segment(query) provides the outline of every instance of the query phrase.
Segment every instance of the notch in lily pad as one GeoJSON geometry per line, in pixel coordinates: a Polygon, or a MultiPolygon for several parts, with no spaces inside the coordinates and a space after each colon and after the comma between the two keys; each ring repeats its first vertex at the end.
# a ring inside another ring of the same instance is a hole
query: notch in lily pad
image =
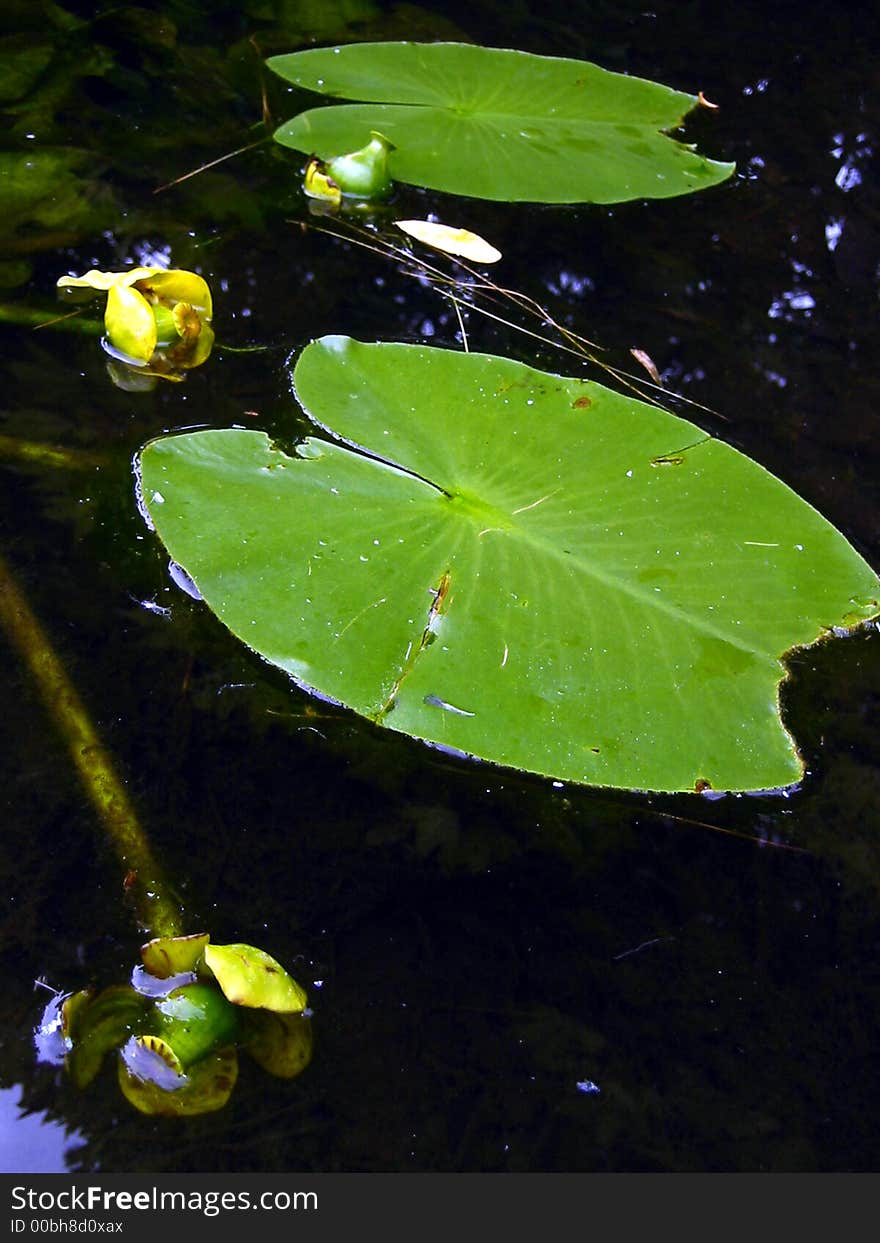
{"type": "Polygon", "coordinates": [[[53,996],[34,1035],[40,1060],[64,1065],[76,1087],[85,1088],[96,1078],[108,1053],[117,1052],[119,1089],[136,1109],[150,1115],[187,1116],[218,1110],[226,1104],[238,1078],[238,1051],[246,1051],[259,1066],[276,1077],[291,1079],[305,1070],[312,1057],[311,1019],[305,991],[269,953],[247,944],[211,945],[208,933],[189,936],[155,938],[141,948],[142,966],[134,968],[131,985],[112,985],[96,993],[90,990],[53,996]]]}

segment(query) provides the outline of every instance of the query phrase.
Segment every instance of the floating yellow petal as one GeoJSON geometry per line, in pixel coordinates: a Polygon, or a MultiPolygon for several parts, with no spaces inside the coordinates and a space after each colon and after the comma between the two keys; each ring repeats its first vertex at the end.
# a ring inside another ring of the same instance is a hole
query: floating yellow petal
{"type": "Polygon", "coordinates": [[[473,262],[482,264],[493,263],[501,259],[501,252],[477,234],[462,228],[457,228],[434,222],[419,220],[400,220],[395,222],[398,228],[417,240],[451,255],[468,259],[473,262]]]}

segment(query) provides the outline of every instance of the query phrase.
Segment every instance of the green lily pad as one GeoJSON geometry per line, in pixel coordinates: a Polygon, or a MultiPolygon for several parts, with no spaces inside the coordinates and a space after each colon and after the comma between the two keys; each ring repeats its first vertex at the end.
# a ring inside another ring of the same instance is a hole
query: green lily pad
{"type": "Polygon", "coordinates": [[[834,526],[765,469],[684,419],[582,379],[561,377],[490,355],[326,337],[305,348],[293,372],[297,398],[328,434],[308,438],[289,456],[257,430],[202,431],[157,439],[140,453],[143,502],[171,556],[190,575],[207,604],[238,637],[301,684],[385,726],[455,751],[566,781],[656,791],[776,789],[800,781],[804,764],[780,716],[778,697],[786,653],[880,613],[878,577],[834,526]]]}
{"type": "Polygon", "coordinates": [[[204,952],[204,962],[216,979],[227,999],[235,1005],[265,1009],[280,1013],[302,1011],[306,1007],[307,997],[304,991],[276,960],[263,950],[244,944],[208,945],[204,952]]]}
{"type": "Polygon", "coordinates": [[[281,144],[326,160],[364,147],[373,131],[379,131],[396,147],[388,159],[392,179],[467,196],[506,201],[611,203],[638,198],[665,198],[712,186],[732,176],[735,165],[701,157],[692,147],[666,137],[698,103],[698,97],[647,80],[607,71],[589,62],[458,43],[387,42],[311,49],[268,58],[267,65],[289,83],[330,96],[367,102],[309,109],[280,126],[273,137],[281,144]]]}

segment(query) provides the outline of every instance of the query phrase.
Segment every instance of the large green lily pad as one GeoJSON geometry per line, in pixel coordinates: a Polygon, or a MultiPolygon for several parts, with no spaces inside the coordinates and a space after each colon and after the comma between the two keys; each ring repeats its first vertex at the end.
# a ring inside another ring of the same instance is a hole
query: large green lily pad
{"type": "Polygon", "coordinates": [[[685,420],[592,382],[548,374],[504,358],[397,344],[363,344],[344,337],[325,337],[304,349],[293,374],[298,400],[328,434],[309,437],[290,456],[258,430],[199,431],[155,440],[140,455],[143,502],[172,558],[186,569],[209,606],[239,638],[302,684],[390,728],[473,756],[568,781],[657,791],[770,789],[798,782],[804,765],[778,711],[785,653],[880,613],[878,577],[835,528],[765,469],[685,420]]]}
{"type": "Polygon", "coordinates": [[[330,96],[367,102],[306,110],[275,130],[276,142],[327,159],[362,148],[378,130],[397,147],[390,157],[390,174],[395,180],[467,196],[506,201],[610,203],[638,198],[666,198],[711,186],[731,176],[735,165],[704,158],[691,147],[665,136],[698,104],[698,97],[643,79],[609,71],[589,62],[458,43],[387,42],[312,49],[268,58],[267,65],[288,82],[330,96]]]}

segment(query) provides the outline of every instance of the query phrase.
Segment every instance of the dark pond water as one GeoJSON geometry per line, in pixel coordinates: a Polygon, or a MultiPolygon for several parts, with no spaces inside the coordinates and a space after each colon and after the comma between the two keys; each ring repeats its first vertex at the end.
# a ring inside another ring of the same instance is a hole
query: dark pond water
{"type": "MultiPolygon", "coordinates": [[[[260,116],[290,116],[297,103],[260,70],[261,54],[350,38],[457,38],[585,59],[696,92],[721,105],[690,120],[686,134],[710,156],[737,161],[737,177],[713,191],[661,203],[545,208],[495,205],[400,188],[398,214],[463,219],[505,251],[504,278],[628,365],[631,346],[648,351],[672,388],[722,414],[695,419],[762,463],[835,523],[874,567],[880,564],[877,100],[878,20],[873,5],[621,3],[207,4],[65,5],[48,20],[30,5],[7,3],[2,110],[4,148],[48,161],[50,184],[39,203],[3,207],[3,437],[61,445],[82,457],[68,468],[22,461],[2,440],[2,555],[64,660],[182,897],[192,929],[265,946],[307,986],[314,1009],[315,1060],[289,1084],[247,1063],[225,1110],[185,1121],[149,1120],[125,1104],[110,1067],[84,1094],[34,1056],[32,1033],[48,993],[126,981],[142,938],[124,893],[118,863],[28,673],[4,642],[3,781],[0,1067],[3,1168],[9,1171],[869,1171],[880,1167],[880,975],[880,634],[870,629],[794,658],[783,707],[809,765],[804,786],[786,798],[649,797],[564,787],[444,756],[309,700],[246,650],[168,578],[166,557],[137,514],[130,463],[141,444],[168,428],[246,423],[292,439],[303,429],[284,363],[320,333],[455,345],[457,324],[439,298],[377,257],[304,229],[297,157],[266,142],[158,194],[155,189],[266,134],[260,116]],[[152,260],[204,273],[215,291],[218,336],[225,348],[185,382],[137,395],[113,387],[94,338],[14,324],[23,309],[54,310],[57,275],[152,260]]],[[[560,353],[472,315],[471,346],[571,372],[560,353]]]]}

